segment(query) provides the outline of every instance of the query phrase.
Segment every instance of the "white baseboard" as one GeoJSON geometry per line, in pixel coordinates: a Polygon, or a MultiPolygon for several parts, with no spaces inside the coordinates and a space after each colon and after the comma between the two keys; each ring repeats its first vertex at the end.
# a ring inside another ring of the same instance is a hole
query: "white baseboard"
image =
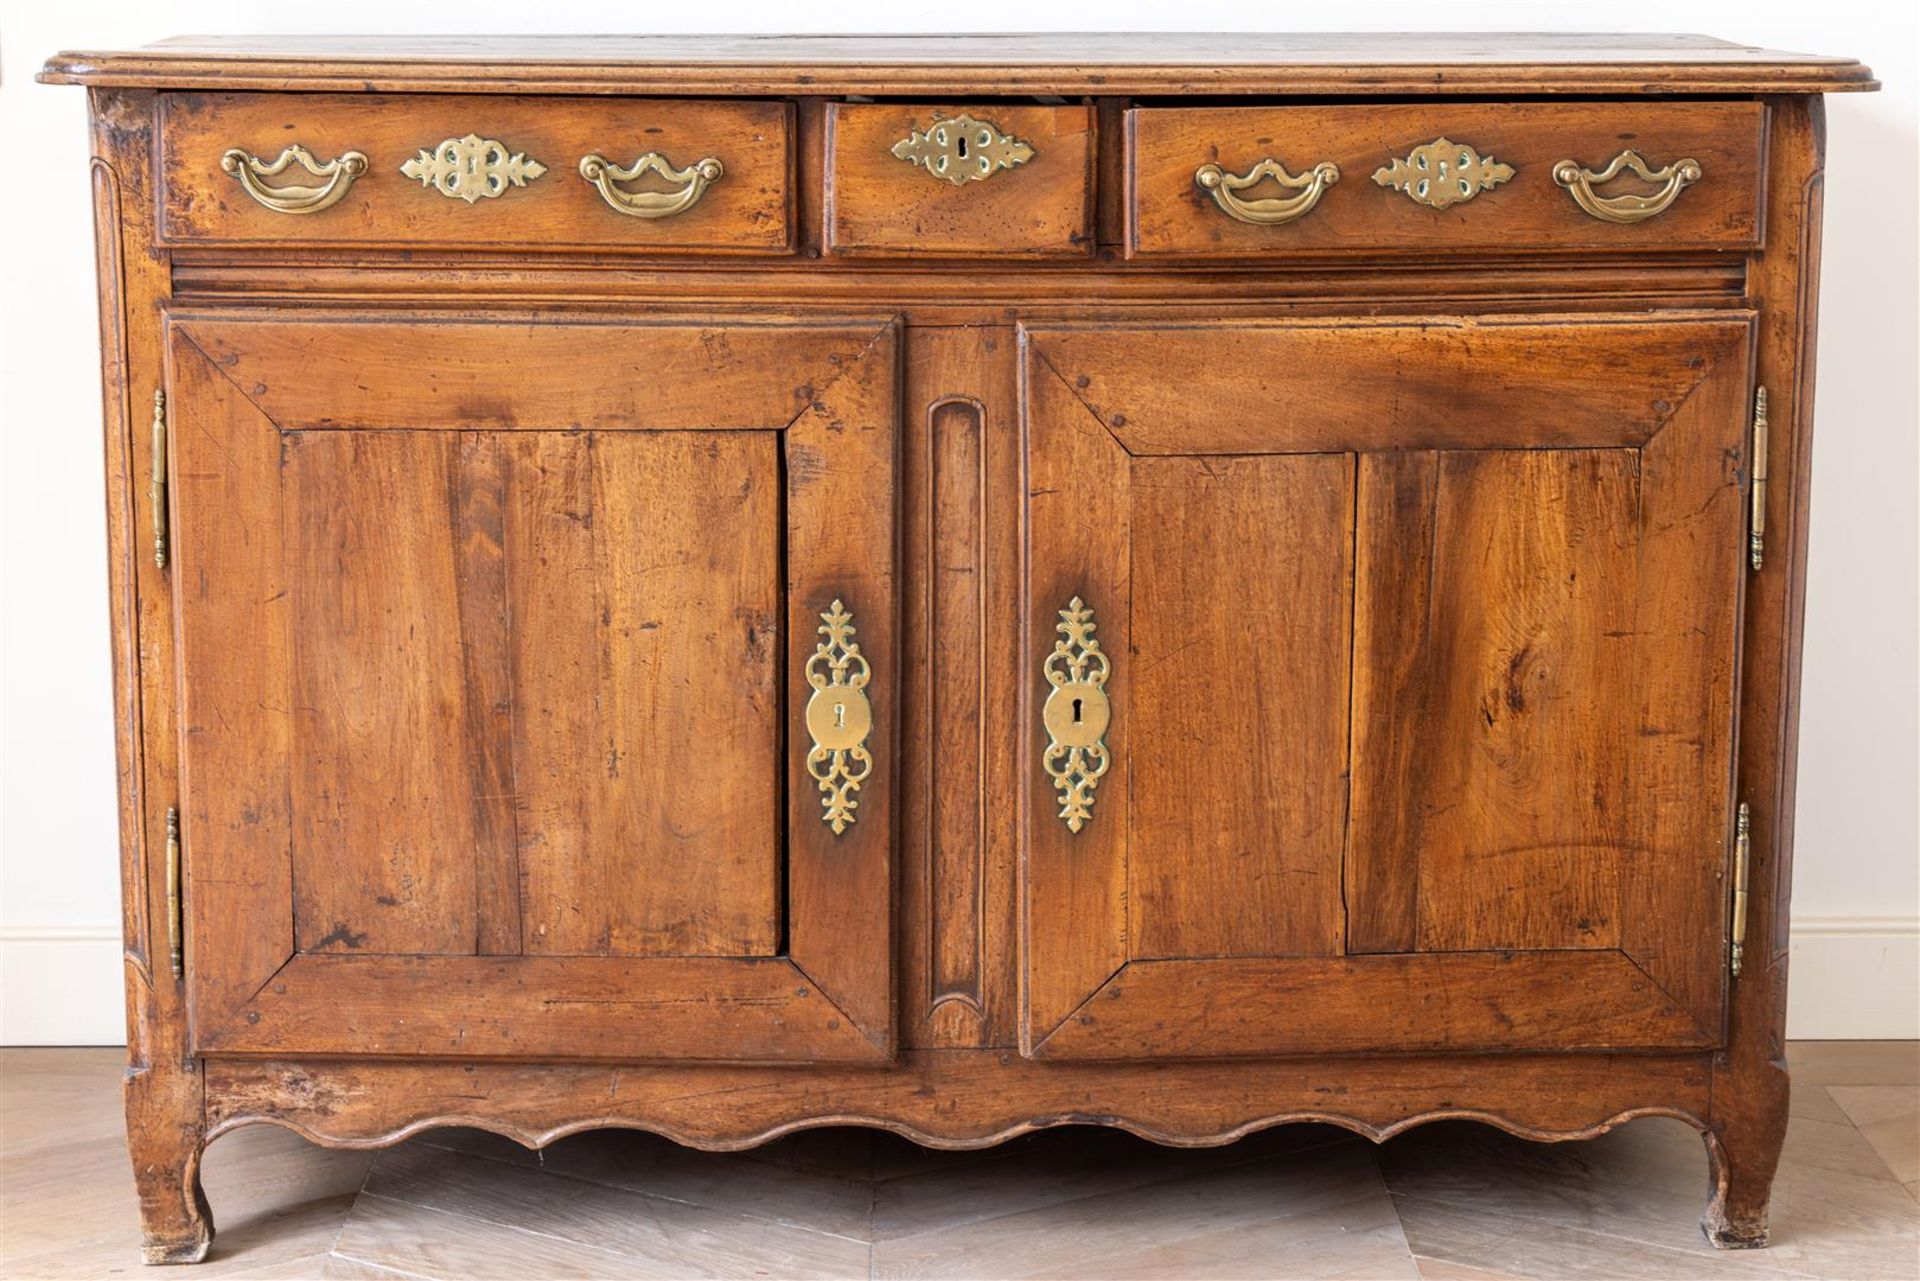
{"type": "Polygon", "coordinates": [[[1795,1039],[1920,1039],[1920,918],[1909,916],[1796,916],[1791,929],[1787,1035],[1795,1039]]]}
{"type": "Polygon", "coordinates": [[[126,1037],[122,941],[118,924],[0,926],[0,1045],[123,1045],[126,1037]]]}
{"type": "MultiPolygon", "coordinates": [[[[1920,919],[1909,917],[1796,917],[1793,928],[1787,1035],[1799,1039],[1920,1039],[1920,919]]],[[[0,926],[0,1045],[116,1045],[124,1043],[122,947],[117,926],[0,926]]]]}

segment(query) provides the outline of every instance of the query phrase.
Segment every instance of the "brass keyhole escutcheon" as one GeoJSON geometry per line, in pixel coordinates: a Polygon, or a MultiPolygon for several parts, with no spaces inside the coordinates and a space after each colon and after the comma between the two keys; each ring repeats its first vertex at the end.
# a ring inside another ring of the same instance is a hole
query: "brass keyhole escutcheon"
{"type": "Polygon", "coordinates": [[[874,768],[874,758],[865,745],[873,724],[873,710],[865,692],[872,670],[858,643],[852,614],[838,598],[821,615],[820,640],[805,665],[806,678],[813,691],[805,707],[804,717],[812,745],[806,756],[806,769],[820,788],[823,820],[837,837],[856,821],[858,793],[874,768]]]}
{"type": "Polygon", "coordinates": [[[1111,721],[1111,706],[1106,690],[1112,667],[1097,638],[1093,612],[1077,594],[1060,613],[1059,639],[1041,665],[1050,690],[1042,708],[1042,718],[1048,741],[1040,762],[1060,795],[1059,815],[1070,832],[1079,833],[1091,818],[1096,787],[1113,762],[1104,739],[1111,721]]]}
{"type": "Polygon", "coordinates": [[[1043,722],[1052,741],[1066,748],[1092,748],[1101,742],[1110,724],[1110,704],[1103,688],[1090,682],[1071,682],[1054,688],[1049,694],[1043,708],[1043,722]]]}
{"type": "Polygon", "coordinates": [[[872,720],[871,705],[863,692],[853,686],[829,686],[815,690],[808,702],[805,715],[810,737],[820,747],[830,751],[850,749],[864,742],[871,730],[872,720]]]}

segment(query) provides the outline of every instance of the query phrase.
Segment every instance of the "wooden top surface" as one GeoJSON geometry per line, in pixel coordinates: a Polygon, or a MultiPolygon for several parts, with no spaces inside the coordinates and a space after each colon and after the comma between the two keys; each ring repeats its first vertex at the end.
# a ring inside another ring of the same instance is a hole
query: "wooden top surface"
{"type": "Polygon", "coordinates": [[[1540,34],[1148,34],[923,35],[380,37],[376,36],[178,37],[132,52],[65,52],[50,58],[39,78],[45,83],[236,90],[674,94],[1396,94],[1676,94],[1807,93],[1878,88],[1870,70],[1856,60],[1759,49],[1696,35],[1540,34]]]}

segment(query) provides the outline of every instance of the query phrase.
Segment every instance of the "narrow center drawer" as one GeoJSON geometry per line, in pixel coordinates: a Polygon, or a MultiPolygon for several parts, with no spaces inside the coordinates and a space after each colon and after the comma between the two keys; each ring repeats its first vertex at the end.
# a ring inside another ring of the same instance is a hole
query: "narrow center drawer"
{"type": "Polygon", "coordinates": [[[994,105],[834,104],[829,107],[825,240],[834,254],[932,258],[1087,257],[1093,250],[1094,133],[1092,109],[1083,105],[994,105]]]}
{"type": "Polygon", "coordinates": [[[166,244],[354,245],[372,247],[641,249],[650,252],[787,253],[792,246],[792,108],[784,102],[418,95],[174,94],[163,99],[159,236],[166,244]]]}
{"type": "Polygon", "coordinates": [[[1747,249],[1758,245],[1761,227],[1765,108],[1759,103],[1592,103],[1422,104],[1135,109],[1127,116],[1128,252],[1135,257],[1234,257],[1319,251],[1612,250],[1747,249]]]}

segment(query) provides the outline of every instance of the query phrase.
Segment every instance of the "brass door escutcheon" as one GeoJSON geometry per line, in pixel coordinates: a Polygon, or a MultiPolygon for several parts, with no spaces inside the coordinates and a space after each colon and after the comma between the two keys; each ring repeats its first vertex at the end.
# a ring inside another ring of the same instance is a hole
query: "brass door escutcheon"
{"type": "Polygon", "coordinates": [[[1194,181],[1203,190],[1207,191],[1228,216],[1245,223],[1268,225],[1284,224],[1303,216],[1314,208],[1324,191],[1339,181],[1340,173],[1335,163],[1324,161],[1298,177],[1292,175],[1275,159],[1267,156],[1244,175],[1233,175],[1214,163],[1205,164],[1196,169],[1194,181]],[[1295,196],[1244,199],[1238,194],[1269,178],[1282,187],[1301,192],[1295,196]]]}
{"type": "Polygon", "coordinates": [[[1655,171],[1636,151],[1630,149],[1622,152],[1599,172],[1589,171],[1571,159],[1558,162],[1552,170],[1555,182],[1567,189],[1579,208],[1594,218],[1614,223],[1629,224],[1649,219],[1669,208],[1684,189],[1701,179],[1704,170],[1696,159],[1684,158],[1655,171]],[[1624,168],[1647,183],[1662,184],[1659,191],[1647,194],[1625,194],[1603,198],[1594,192],[1593,187],[1613,180],[1624,168]]]}
{"type": "Polygon", "coordinates": [[[1050,739],[1041,760],[1061,799],[1060,815],[1071,832],[1078,833],[1090,818],[1095,789],[1112,764],[1104,739],[1112,713],[1105,689],[1112,668],[1094,633],[1093,611],[1076,594],[1059,614],[1062,621],[1055,627],[1062,635],[1043,663],[1043,674],[1052,688],[1043,707],[1042,720],[1050,739]]]}
{"type": "Polygon", "coordinates": [[[872,726],[872,708],[864,692],[872,671],[855,637],[852,615],[837,597],[821,616],[823,623],[817,630],[823,637],[805,665],[805,675],[813,691],[804,713],[812,744],[805,765],[821,791],[822,818],[838,836],[854,821],[859,802],[853,795],[871,774],[874,762],[865,745],[872,726]]]}
{"type": "Polygon", "coordinates": [[[292,215],[317,213],[331,207],[344,198],[355,179],[366,172],[370,163],[363,152],[348,150],[332,161],[320,162],[304,147],[291,144],[272,162],[265,161],[241,148],[228,149],[221,157],[220,168],[235,178],[251,198],[271,211],[292,215]],[[278,187],[267,184],[264,179],[275,177],[296,164],[314,177],[327,180],[321,185],[290,184],[278,187]]]}
{"type": "Polygon", "coordinates": [[[594,187],[609,206],[622,215],[650,219],[670,217],[688,210],[699,201],[709,185],[725,176],[724,166],[717,158],[706,157],[683,169],[676,168],[660,152],[650,152],[641,156],[629,167],[622,167],[595,153],[583,157],[578,165],[581,176],[594,187]],[[679,190],[662,192],[631,192],[619,188],[615,183],[631,181],[650,173],[681,186],[679,190]]]}
{"type": "Polygon", "coordinates": [[[995,124],[963,115],[936,121],[924,131],[914,129],[890,149],[894,156],[913,165],[923,166],[930,175],[959,187],[970,181],[983,181],[1000,171],[1026,163],[1035,154],[1032,145],[1001,133],[995,124]]]}

